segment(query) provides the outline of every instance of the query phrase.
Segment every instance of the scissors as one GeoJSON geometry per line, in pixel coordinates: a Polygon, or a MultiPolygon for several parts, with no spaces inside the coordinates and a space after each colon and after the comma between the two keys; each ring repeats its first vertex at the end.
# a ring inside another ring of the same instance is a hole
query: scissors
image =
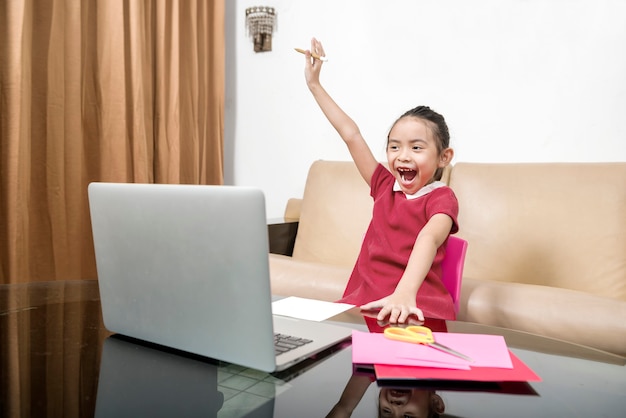
{"type": "Polygon", "coordinates": [[[423,326],[409,326],[405,328],[397,327],[390,327],[385,329],[384,332],[385,337],[390,339],[412,343],[428,345],[439,350],[471,362],[474,362],[471,358],[459,352],[439,343],[435,342],[431,329],[423,326]]]}

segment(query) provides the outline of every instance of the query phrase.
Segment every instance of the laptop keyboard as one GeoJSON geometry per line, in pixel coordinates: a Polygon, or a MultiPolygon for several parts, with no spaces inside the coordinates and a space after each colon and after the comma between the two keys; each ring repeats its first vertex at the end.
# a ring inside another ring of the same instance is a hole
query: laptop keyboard
{"type": "Polygon", "coordinates": [[[274,336],[274,343],[276,355],[279,355],[304,345],[312,342],[312,340],[291,336],[283,334],[275,333],[274,336]]]}

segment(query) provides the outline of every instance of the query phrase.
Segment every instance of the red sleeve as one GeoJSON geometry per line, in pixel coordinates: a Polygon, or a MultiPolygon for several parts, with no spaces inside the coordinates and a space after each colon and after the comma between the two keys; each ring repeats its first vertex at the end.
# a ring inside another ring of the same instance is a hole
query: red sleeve
{"type": "Polygon", "coordinates": [[[379,163],[372,176],[370,187],[370,194],[375,200],[378,195],[383,192],[390,189],[395,181],[395,178],[388,169],[379,163]]]}
{"type": "Polygon", "coordinates": [[[426,206],[427,216],[429,219],[434,215],[438,213],[443,213],[447,215],[452,219],[453,223],[450,234],[453,234],[459,231],[458,222],[458,211],[459,213],[458,201],[453,191],[450,187],[444,186],[433,190],[426,206]]]}

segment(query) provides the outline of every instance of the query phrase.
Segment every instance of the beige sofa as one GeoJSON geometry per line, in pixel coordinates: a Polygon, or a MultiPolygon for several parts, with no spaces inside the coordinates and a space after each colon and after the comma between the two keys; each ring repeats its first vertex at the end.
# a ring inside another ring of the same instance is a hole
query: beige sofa
{"type": "MultiPolygon", "coordinates": [[[[458,319],[530,332],[593,347],[626,357],[626,163],[546,163],[500,164],[457,163],[446,172],[443,179],[453,188],[459,200],[459,236],[470,242],[466,259],[458,319]]],[[[303,197],[288,202],[284,217],[299,221],[292,255],[270,254],[270,264],[273,293],[314,298],[332,301],[340,297],[348,279],[371,215],[372,201],[367,187],[352,162],[315,161],[310,168],[303,197]]]]}

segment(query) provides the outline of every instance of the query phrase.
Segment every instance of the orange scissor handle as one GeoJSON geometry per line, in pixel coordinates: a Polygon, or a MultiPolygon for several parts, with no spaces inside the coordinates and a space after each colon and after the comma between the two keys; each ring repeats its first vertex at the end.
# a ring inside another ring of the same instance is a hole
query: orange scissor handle
{"type": "Polygon", "coordinates": [[[405,328],[397,327],[390,327],[385,329],[384,332],[385,337],[395,340],[413,343],[424,344],[430,344],[434,343],[434,338],[432,332],[429,328],[422,326],[409,326],[405,328]]]}

